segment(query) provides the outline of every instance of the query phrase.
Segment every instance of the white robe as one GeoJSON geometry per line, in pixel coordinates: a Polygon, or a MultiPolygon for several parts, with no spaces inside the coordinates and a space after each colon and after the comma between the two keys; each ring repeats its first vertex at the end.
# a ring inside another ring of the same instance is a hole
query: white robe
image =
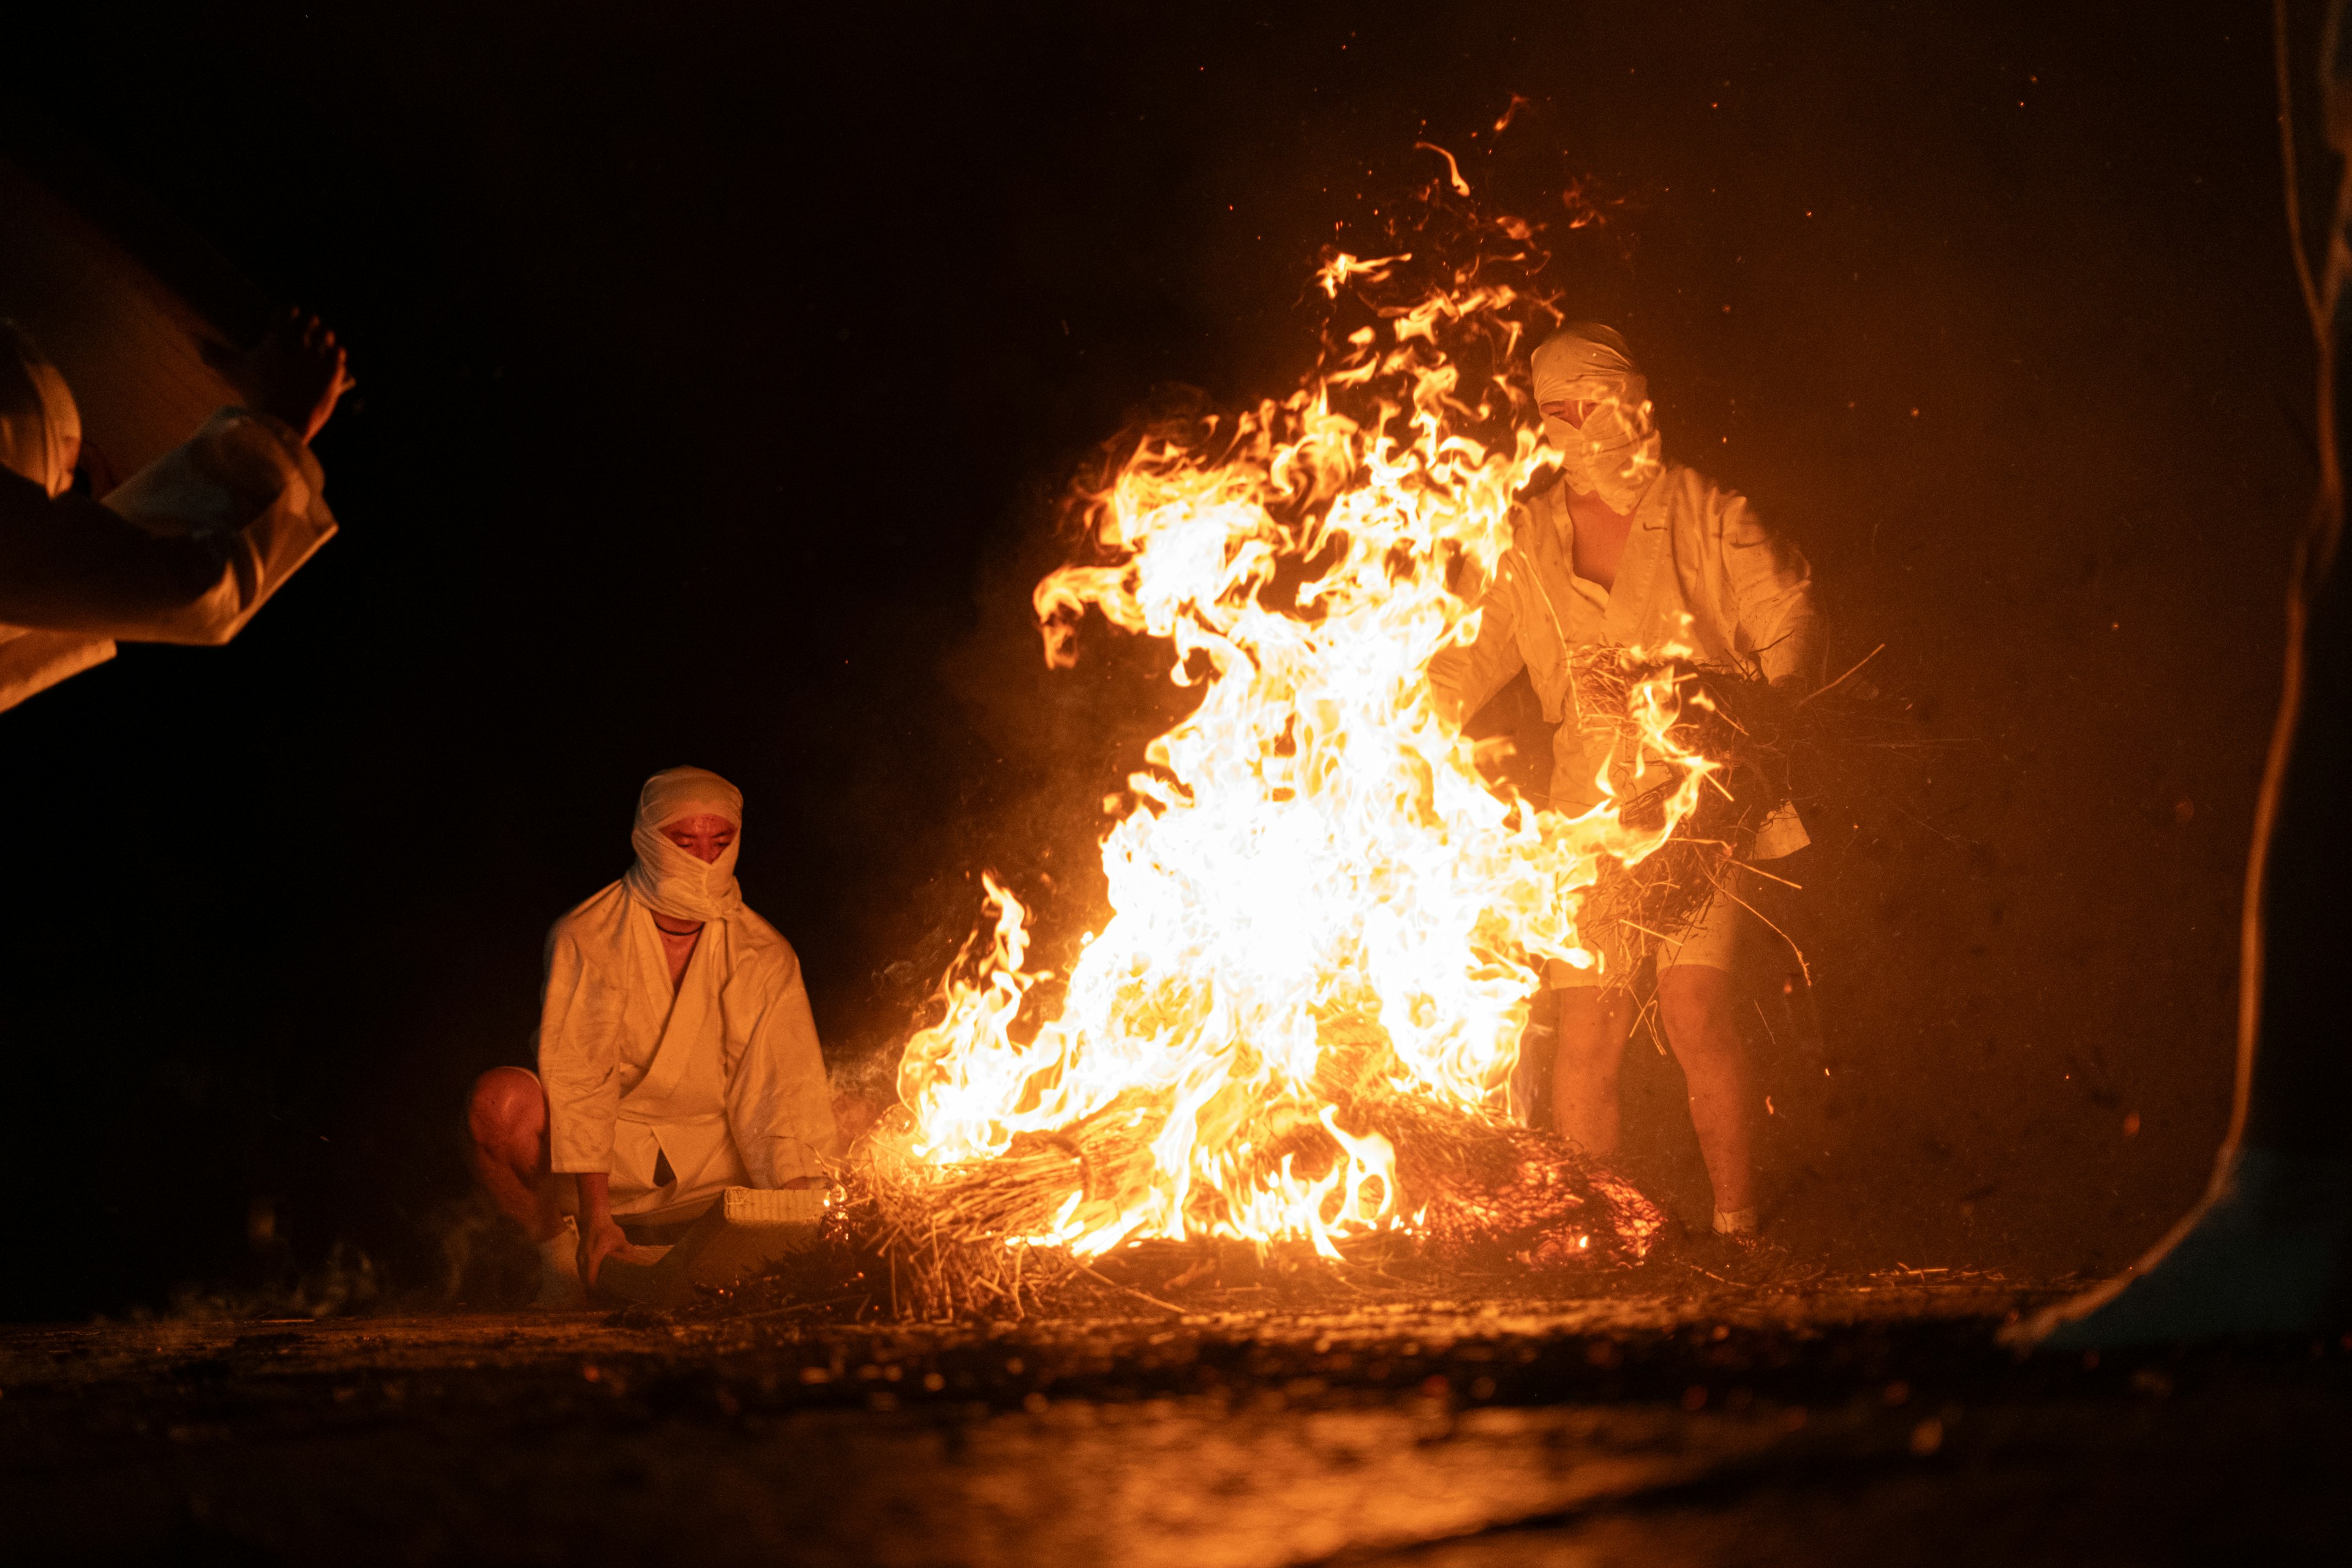
{"type": "MultiPolygon", "coordinates": [[[[1573,649],[1601,643],[1656,647],[1677,641],[1695,647],[1702,662],[1743,662],[1773,679],[1819,680],[1822,649],[1821,619],[1812,602],[1809,564],[1794,546],[1765,528],[1742,495],[1718,487],[1687,467],[1668,463],[1638,500],[1613,585],[1607,590],[1574,574],[1572,530],[1564,483],[1529,500],[1517,521],[1515,540],[1481,602],[1481,628],[1473,645],[1446,650],[1430,662],[1429,679],[1442,709],[1458,723],[1483,708],[1524,666],[1555,734],[1550,805],[1557,810],[1580,813],[1601,799],[1596,782],[1609,742],[1587,735],[1580,724],[1569,658],[1573,649]]],[[[1759,830],[1752,858],[1775,859],[1810,842],[1794,809],[1785,805],[1759,830]]]]}
{"type": "Polygon", "coordinates": [[[549,1106],[551,1167],[555,1173],[609,1173],[613,1214],[656,1222],[691,1217],[729,1184],[773,1188],[793,1178],[819,1175],[839,1149],[818,1041],[796,954],[780,933],[747,908],[706,922],[675,994],[651,911],[618,880],[557,921],[550,936],[538,1060],[549,1106]],[[660,1155],[667,1155],[672,1181],[656,1182],[660,1155]]]}

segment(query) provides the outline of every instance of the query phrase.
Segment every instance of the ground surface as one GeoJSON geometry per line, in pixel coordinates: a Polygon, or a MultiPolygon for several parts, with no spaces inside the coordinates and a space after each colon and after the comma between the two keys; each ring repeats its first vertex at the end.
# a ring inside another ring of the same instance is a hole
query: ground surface
{"type": "Polygon", "coordinates": [[[1597,1294],[1453,1300],[1373,1292],[1330,1310],[1249,1310],[1244,1292],[1181,1318],[1133,1301],[1131,1315],[969,1329],[813,1325],[789,1310],[755,1317],[483,1314],[285,1321],[167,1321],[0,1331],[0,1560],[1006,1564],[1591,1563],[2344,1562],[2352,1544],[2352,1350],[2338,1342],[2020,1364],[1990,1337],[2007,1314],[2049,1294],[1991,1279],[1899,1273],[1744,1286],[1682,1263],[1623,1277],[1597,1294]]]}

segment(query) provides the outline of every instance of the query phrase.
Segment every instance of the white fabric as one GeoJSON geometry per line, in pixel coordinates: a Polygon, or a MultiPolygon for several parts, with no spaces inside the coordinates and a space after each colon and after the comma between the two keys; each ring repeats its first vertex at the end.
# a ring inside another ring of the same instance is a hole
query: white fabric
{"type": "Polygon", "coordinates": [[[131,640],[216,646],[228,642],[269,598],[338,529],[323,498],[323,472],[308,446],[295,431],[273,416],[236,408],[218,410],[188,441],[169,451],[100,500],[105,508],[152,535],[190,535],[213,541],[226,557],[221,576],[208,593],[132,635],[131,640]]]}
{"type": "Polygon", "coordinates": [[[118,650],[114,640],[79,633],[36,630],[0,625],[0,710],[5,710],[64,680],[114,658],[118,650]]]}
{"type": "Polygon", "coordinates": [[[740,792],[717,773],[695,767],[676,767],[656,774],[644,786],[631,835],[637,859],[624,879],[635,897],[656,911],[678,921],[724,920],[742,907],[735,871],[740,850],[742,805],[740,792]],[[707,862],[672,842],[660,830],[674,822],[706,815],[719,816],[738,826],[738,836],[714,862],[707,862]]]}
{"type": "MultiPolygon", "coordinates": [[[[80,441],[79,409],[64,379],[27,335],[13,322],[0,319],[0,466],[29,479],[53,499],[68,489],[80,441]]],[[[111,639],[0,625],[0,711],[11,708],[37,692],[113,657],[116,650],[111,639]]]]}
{"type": "MultiPolygon", "coordinates": [[[[1633,514],[1614,584],[1605,592],[1573,570],[1573,524],[1562,485],[1538,496],[1522,509],[1510,548],[1482,600],[1480,631],[1472,645],[1447,649],[1430,662],[1429,679],[1442,709],[1458,723],[1475,712],[1525,667],[1549,722],[1556,724],[1550,803],[1554,810],[1579,813],[1603,798],[1598,781],[1614,732],[1587,735],[1580,723],[1570,666],[1570,650],[1599,643],[1654,647],[1679,640],[1706,663],[1745,662],[1772,679],[1808,685],[1821,679],[1822,624],[1812,600],[1809,564],[1792,544],[1766,529],[1744,497],[1718,487],[1686,467],[1669,464],[1643,494],[1633,514]]],[[[1792,807],[1783,806],[1759,831],[1753,858],[1777,858],[1810,842],[1792,807]]]]}
{"type": "Polygon", "coordinates": [[[1543,423],[1549,440],[1560,453],[1562,472],[1580,494],[1597,494],[1615,512],[1629,513],[1662,470],[1662,438],[1655,427],[1646,379],[1636,368],[1622,337],[1608,327],[1590,322],[1568,324],[1544,342],[1530,357],[1531,380],[1538,407],[1560,401],[1591,404],[1580,426],[1546,415],[1543,423]]]}
{"type": "MultiPolygon", "coordinates": [[[[102,499],[106,509],[151,535],[204,538],[219,559],[219,573],[209,587],[168,609],[105,612],[103,584],[75,584],[83,610],[38,627],[0,624],[0,710],[115,656],[117,639],[218,646],[233,638],[284,582],[337,531],[323,498],[323,472],[301,437],[274,417],[224,408],[193,436],[102,499]]],[[[59,497],[69,485],[80,432],[70,395],[63,382],[18,333],[0,334],[0,462],[59,497]],[[25,386],[44,387],[38,421],[23,416],[25,386]]]]}
{"type": "Polygon", "coordinates": [[[81,443],[81,426],[77,405],[62,375],[27,335],[11,321],[0,320],[0,465],[41,486],[52,499],[64,493],[70,486],[81,443]]]}
{"type": "Polygon", "coordinates": [[[652,910],[624,878],[558,921],[550,936],[538,1058],[549,1105],[551,1167],[556,1173],[609,1172],[613,1213],[656,1221],[692,1215],[730,1184],[772,1189],[795,1177],[818,1175],[839,1148],[818,1040],[796,955],[785,939],[738,900],[731,913],[707,918],[676,993],[652,910]],[[658,1157],[667,1154],[673,1180],[656,1182],[658,1157]]]}

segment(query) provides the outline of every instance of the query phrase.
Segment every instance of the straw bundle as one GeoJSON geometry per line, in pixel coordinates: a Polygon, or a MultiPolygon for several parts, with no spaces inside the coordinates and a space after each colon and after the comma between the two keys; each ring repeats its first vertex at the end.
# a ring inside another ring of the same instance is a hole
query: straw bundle
{"type": "MultiPolygon", "coordinates": [[[[1751,899],[1759,872],[1734,885],[1732,867],[1748,851],[1763,822],[1786,803],[1848,793],[1885,758],[1919,748],[1908,706],[1844,677],[1808,696],[1795,696],[1747,669],[1637,657],[1622,647],[1601,645],[1577,651],[1572,662],[1580,718],[1595,754],[1613,742],[1619,756],[1631,755],[1643,739],[1628,712],[1628,692],[1634,684],[1664,673],[1675,679],[1682,717],[1673,731],[1677,742],[1718,764],[1695,809],[1664,845],[1635,865],[1609,861],[1579,906],[1578,930],[1587,945],[1606,953],[1605,983],[1627,987],[1657,948],[1687,933],[1717,897],[1751,899]]],[[[1656,826],[1673,788],[1669,783],[1620,800],[1620,813],[1633,826],[1656,826]]]]}
{"type": "MultiPolygon", "coordinates": [[[[1072,1194],[1133,1190],[1159,1127],[1122,1101],[1071,1129],[1049,1136],[1024,1135],[998,1158],[934,1167],[910,1158],[891,1132],[867,1142],[842,1169],[818,1249],[793,1260],[774,1285],[800,1301],[856,1301],[856,1312],[922,1320],[1027,1316],[1051,1310],[1075,1282],[1104,1278],[1062,1248],[1023,1240],[1044,1234],[1072,1194]]],[[[1397,1214],[1412,1216],[1410,1247],[1432,1261],[1513,1260],[1532,1267],[1612,1267],[1640,1263],[1665,1234],[1666,1216],[1633,1188],[1555,1136],[1414,1097],[1384,1092],[1338,1100],[1339,1121],[1353,1133],[1385,1136],[1396,1149],[1397,1214]]],[[[1307,1119],[1259,1153],[1252,1166],[1271,1172],[1288,1155],[1295,1169],[1314,1177],[1330,1171],[1340,1152],[1318,1122],[1307,1119]]],[[[1197,1205],[1206,1220],[1217,1203],[1212,1193],[1197,1205]]]]}

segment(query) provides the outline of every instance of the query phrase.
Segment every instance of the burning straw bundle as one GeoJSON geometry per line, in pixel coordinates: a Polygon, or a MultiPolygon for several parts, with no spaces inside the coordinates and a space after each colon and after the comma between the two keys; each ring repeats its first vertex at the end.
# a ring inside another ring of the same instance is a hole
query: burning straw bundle
{"type": "MultiPolygon", "coordinates": [[[[845,1169],[822,1247],[793,1266],[792,1295],[805,1301],[856,1300],[858,1309],[918,1319],[1028,1315],[1087,1280],[1123,1290],[1065,1248],[1032,1240],[1050,1236],[1074,1194],[1088,1200],[1141,1190],[1165,1105],[1130,1094],[1055,1133],[1022,1133],[997,1157],[934,1166],[906,1153],[906,1112],[895,1112],[845,1169]]],[[[1682,704],[1675,739],[1719,764],[1697,807],[1664,845],[1633,867],[1612,861],[1582,900],[1580,925],[1586,942],[1610,953],[1612,978],[1623,984],[1656,945],[1686,931],[1725,887],[1727,861],[1785,800],[1822,792],[1872,749],[1904,745],[1908,723],[1900,705],[1834,685],[1800,700],[1739,670],[1636,658],[1622,647],[1584,652],[1576,668],[1580,723],[1627,751],[1640,743],[1627,693],[1664,669],[1675,679],[1682,704]]],[[[1436,1261],[1514,1260],[1537,1268],[1636,1264],[1667,1230],[1664,1214],[1635,1189],[1559,1137],[1393,1088],[1387,1038],[1376,1025],[1344,1017],[1324,1023],[1316,1097],[1355,1138],[1384,1138],[1394,1152],[1394,1212],[1421,1256],[1436,1261]]],[[[1338,1152],[1323,1125],[1303,1110],[1255,1152],[1240,1184],[1283,1166],[1318,1179],[1338,1152]]],[[[1202,1184],[1186,1217],[1188,1234],[1221,1235],[1218,1188],[1202,1184]]],[[[1621,801],[1627,818],[1656,825],[1665,790],[1621,801]]]]}
{"type": "MultiPolygon", "coordinates": [[[[862,1310],[910,1319],[1023,1316],[1050,1308],[1062,1289],[1087,1278],[1110,1283],[1063,1248],[1024,1240],[1046,1233],[1071,1194],[1120,1190],[1148,1159],[1156,1124],[1118,1102],[1062,1133],[1020,1136],[1002,1156],[938,1167],[911,1160],[887,1128],[846,1163],[817,1249],[790,1264],[789,1293],[806,1301],[858,1300],[862,1310]]],[[[1666,1215],[1633,1188],[1553,1135],[1411,1096],[1372,1091],[1340,1098],[1341,1121],[1388,1139],[1397,1151],[1398,1208],[1416,1217],[1412,1241],[1423,1257],[1447,1261],[1513,1259],[1533,1267],[1625,1265],[1642,1261],[1665,1234],[1666,1215]]],[[[1295,1135],[1262,1152],[1265,1168],[1330,1155],[1318,1123],[1303,1118],[1295,1135]]]]}
{"type": "MultiPolygon", "coordinates": [[[[1687,933],[1717,897],[1747,900],[1754,884],[1734,887],[1730,869],[1768,817],[1790,801],[1832,793],[1870,757],[1906,744],[1911,725],[1906,704],[1879,696],[1847,675],[1810,695],[1794,696],[1746,669],[1640,657],[1622,647],[1603,645],[1578,651],[1572,664],[1580,722],[1596,756],[1613,743],[1620,757],[1630,756],[1643,740],[1627,705],[1630,689],[1664,671],[1675,678],[1682,706],[1674,738],[1717,764],[1696,808],[1664,845],[1635,865],[1609,861],[1580,905],[1578,927],[1586,943],[1608,955],[1604,977],[1611,985],[1629,985],[1657,948],[1687,933]]],[[[1673,785],[1664,784],[1619,801],[1622,819],[1637,826],[1656,827],[1673,785]]]]}

